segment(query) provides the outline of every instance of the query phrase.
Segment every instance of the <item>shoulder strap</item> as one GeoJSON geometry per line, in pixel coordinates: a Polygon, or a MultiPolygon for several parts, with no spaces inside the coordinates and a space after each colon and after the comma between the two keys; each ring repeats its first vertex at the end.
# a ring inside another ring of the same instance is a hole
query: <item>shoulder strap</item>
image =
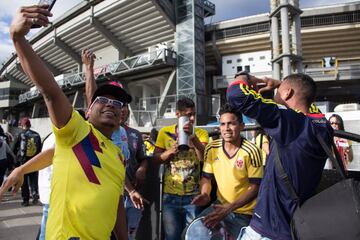
{"type": "MultiPolygon", "coordinates": [[[[280,177],[284,183],[291,197],[295,202],[299,203],[299,198],[295,191],[295,190],[289,179],[289,178],[285,171],[281,162],[277,144],[275,140],[273,140],[275,155],[275,165],[280,177]]],[[[319,142],[324,150],[325,151],[335,167],[342,178],[342,179],[346,179],[346,175],[344,169],[339,163],[340,156],[333,141],[331,146],[335,155],[335,158],[334,156],[329,148],[319,134],[315,134],[319,142]]]]}
{"type": "Polygon", "coordinates": [[[333,151],[328,147],[322,137],[317,132],[316,136],[319,142],[326,153],[330,159],[333,165],[336,169],[340,175],[342,179],[346,179],[346,174],[343,165],[340,165],[340,163],[342,163],[339,153],[335,144],[332,140],[331,145],[333,151]],[[334,156],[335,153],[335,158],[334,156]]]}
{"type": "Polygon", "coordinates": [[[41,145],[43,145],[45,141],[52,133],[51,131],[46,137],[42,140],[41,145]]]}
{"type": "Polygon", "coordinates": [[[289,178],[284,169],[280,159],[280,155],[278,149],[277,143],[276,142],[274,138],[273,140],[275,155],[275,162],[276,168],[279,174],[279,176],[284,183],[292,200],[294,200],[298,205],[300,201],[300,200],[292,184],[291,183],[289,178]]]}

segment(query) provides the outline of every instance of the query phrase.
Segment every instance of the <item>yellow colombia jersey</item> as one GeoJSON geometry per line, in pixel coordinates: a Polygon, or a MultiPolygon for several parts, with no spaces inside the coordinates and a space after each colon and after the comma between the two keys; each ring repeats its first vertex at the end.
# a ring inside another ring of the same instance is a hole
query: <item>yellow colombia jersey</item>
{"type": "Polygon", "coordinates": [[[106,137],[81,117],[77,111],[73,111],[71,118],[67,124],[62,128],[58,129],[53,125],[53,129],[56,140],[55,154],[53,160],[53,172],[51,184],[50,208],[46,229],[46,239],[67,240],[71,238],[84,240],[97,239],[110,239],[110,235],[115,225],[119,200],[123,192],[123,186],[125,174],[124,164],[122,163],[124,158],[119,148],[114,145],[111,140],[106,137]]]}
{"type": "Polygon", "coordinates": [[[153,156],[154,151],[155,149],[155,147],[154,142],[153,144],[150,140],[146,140],[145,139],[144,144],[146,148],[146,156],[153,156]]]}
{"type": "MultiPolygon", "coordinates": [[[[194,148],[187,151],[180,152],[169,162],[165,164],[164,181],[164,192],[166,193],[180,195],[188,195],[197,194],[199,190],[200,170],[200,162],[197,158],[194,148]]],[[[176,129],[176,125],[170,125],[162,128],[159,132],[155,146],[164,150],[167,150],[171,148],[175,142],[177,138],[176,129]]],[[[204,129],[195,128],[195,135],[199,138],[200,142],[207,144],[209,139],[207,131],[203,130],[204,129]]]]}
{"type": "Polygon", "coordinates": [[[266,154],[264,150],[262,148],[263,144],[268,143],[269,143],[269,139],[267,135],[263,134],[258,134],[255,139],[256,146],[261,150],[262,156],[262,161],[264,166],[266,162],[266,154]]]}
{"type": "MultiPolygon", "coordinates": [[[[214,176],[218,187],[217,194],[218,200],[223,204],[231,203],[237,200],[241,194],[242,194],[248,189],[250,182],[260,184],[261,179],[263,176],[263,168],[259,149],[249,141],[243,138],[241,146],[234,156],[230,156],[223,150],[223,140],[221,139],[214,141],[206,147],[204,159],[205,159],[203,170],[205,176],[209,174],[214,176]]],[[[252,214],[256,203],[255,198],[253,201],[235,210],[235,212],[245,214],[252,214]]]]}

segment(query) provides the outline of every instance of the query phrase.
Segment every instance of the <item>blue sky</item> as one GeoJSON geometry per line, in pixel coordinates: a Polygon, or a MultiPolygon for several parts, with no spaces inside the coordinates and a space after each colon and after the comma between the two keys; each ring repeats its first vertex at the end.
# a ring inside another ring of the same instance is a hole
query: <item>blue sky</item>
{"type": "MultiPolygon", "coordinates": [[[[252,1],[244,0],[209,0],[216,4],[216,15],[207,20],[211,22],[216,22],[240,17],[269,12],[270,0],[250,0],[252,1]]],[[[9,36],[9,26],[12,18],[17,9],[21,6],[34,4],[38,0],[0,0],[0,63],[9,57],[14,50],[13,49],[9,36]]],[[[67,10],[83,0],[61,0],[56,3],[52,11],[55,19],[63,14],[67,10]]],[[[341,3],[353,2],[356,0],[300,0],[300,7],[303,8],[326,5],[341,3]]]]}

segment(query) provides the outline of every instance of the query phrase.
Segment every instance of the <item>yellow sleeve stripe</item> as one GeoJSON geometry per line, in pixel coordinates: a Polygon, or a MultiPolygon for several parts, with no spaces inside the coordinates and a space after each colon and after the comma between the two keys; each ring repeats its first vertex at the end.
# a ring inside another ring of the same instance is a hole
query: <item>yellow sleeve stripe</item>
{"type": "Polygon", "coordinates": [[[207,160],[207,156],[209,151],[214,148],[215,150],[215,148],[219,148],[222,147],[222,139],[218,139],[214,141],[209,144],[205,147],[204,158],[205,162],[207,160]]]}
{"type": "Polygon", "coordinates": [[[317,107],[314,103],[312,103],[309,109],[309,112],[312,113],[320,113],[319,109],[317,107]]]}
{"type": "Polygon", "coordinates": [[[245,95],[251,95],[249,94],[253,95],[254,99],[260,99],[263,103],[272,104],[277,104],[271,99],[266,99],[264,98],[258,93],[254,90],[250,90],[248,85],[240,84],[240,88],[245,95]]]}
{"type": "Polygon", "coordinates": [[[209,145],[207,146],[206,147],[204,153],[204,161],[208,160],[207,159],[208,154],[213,147],[209,145]]]}
{"type": "Polygon", "coordinates": [[[249,154],[250,158],[250,162],[253,167],[258,167],[262,166],[261,154],[259,149],[256,146],[244,139],[243,141],[242,148],[243,149],[249,154]]]}

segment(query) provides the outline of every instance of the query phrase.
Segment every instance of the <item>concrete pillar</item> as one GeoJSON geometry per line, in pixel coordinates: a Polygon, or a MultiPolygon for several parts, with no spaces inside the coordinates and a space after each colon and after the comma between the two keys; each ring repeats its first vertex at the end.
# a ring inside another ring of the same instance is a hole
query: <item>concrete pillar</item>
{"type": "Polygon", "coordinates": [[[118,50],[118,60],[121,60],[127,58],[125,57],[130,57],[128,56],[124,56],[126,55],[122,52],[118,50]]]}
{"type": "Polygon", "coordinates": [[[299,0],[289,0],[289,3],[295,7],[299,8],[299,0]]]}
{"type": "MultiPolygon", "coordinates": [[[[292,46],[294,50],[293,53],[299,56],[302,56],[302,50],[301,31],[301,22],[300,15],[298,14],[296,15],[295,15],[293,19],[292,34],[292,46]]],[[[302,61],[298,61],[297,60],[296,65],[297,72],[303,72],[303,68],[302,61]]]]}
{"type": "MultiPolygon", "coordinates": [[[[286,55],[290,54],[290,50],[289,31],[289,23],[288,8],[284,7],[283,6],[280,13],[281,17],[282,45],[283,54],[286,55]]],[[[283,77],[284,77],[288,76],[291,72],[291,66],[290,57],[288,56],[284,56],[282,61],[283,65],[283,77]]],[[[280,1],[281,5],[285,5],[288,4],[288,0],[282,0],[280,1]]]]}
{"type": "Polygon", "coordinates": [[[141,105],[142,103],[142,108],[146,110],[149,110],[150,106],[150,100],[148,99],[151,95],[152,90],[148,85],[144,84],[142,86],[142,97],[143,99],[141,105]]]}
{"type": "Polygon", "coordinates": [[[39,103],[35,103],[33,106],[31,117],[32,118],[37,118],[39,114],[39,103]]]}
{"type": "Polygon", "coordinates": [[[161,78],[160,82],[159,83],[159,88],[160,94],[163,93],[166,85],[166,81],[169,79],[165,78],[161,78]]]}
{"type": "MultiPolygon", "coordinates": [[[[277,58],[280,54],[279,34],[279,29],[278,18],[274,16],[271,19],[271,30],[272,44],[273,52],[272,50],[273,58],[273,59],[277,58]]],[[[273,73],[273,78],[278,79],[282,78],[281,77],[280,67],[279,63],[274,62],[272,63],[273,73]]]]}
{"type": "Polygon", "coordinates": [[[273,68],[272,77],[275,79],[281,80],[281,67],[279,62],[274,62],[273,64],[273,68]]]}

